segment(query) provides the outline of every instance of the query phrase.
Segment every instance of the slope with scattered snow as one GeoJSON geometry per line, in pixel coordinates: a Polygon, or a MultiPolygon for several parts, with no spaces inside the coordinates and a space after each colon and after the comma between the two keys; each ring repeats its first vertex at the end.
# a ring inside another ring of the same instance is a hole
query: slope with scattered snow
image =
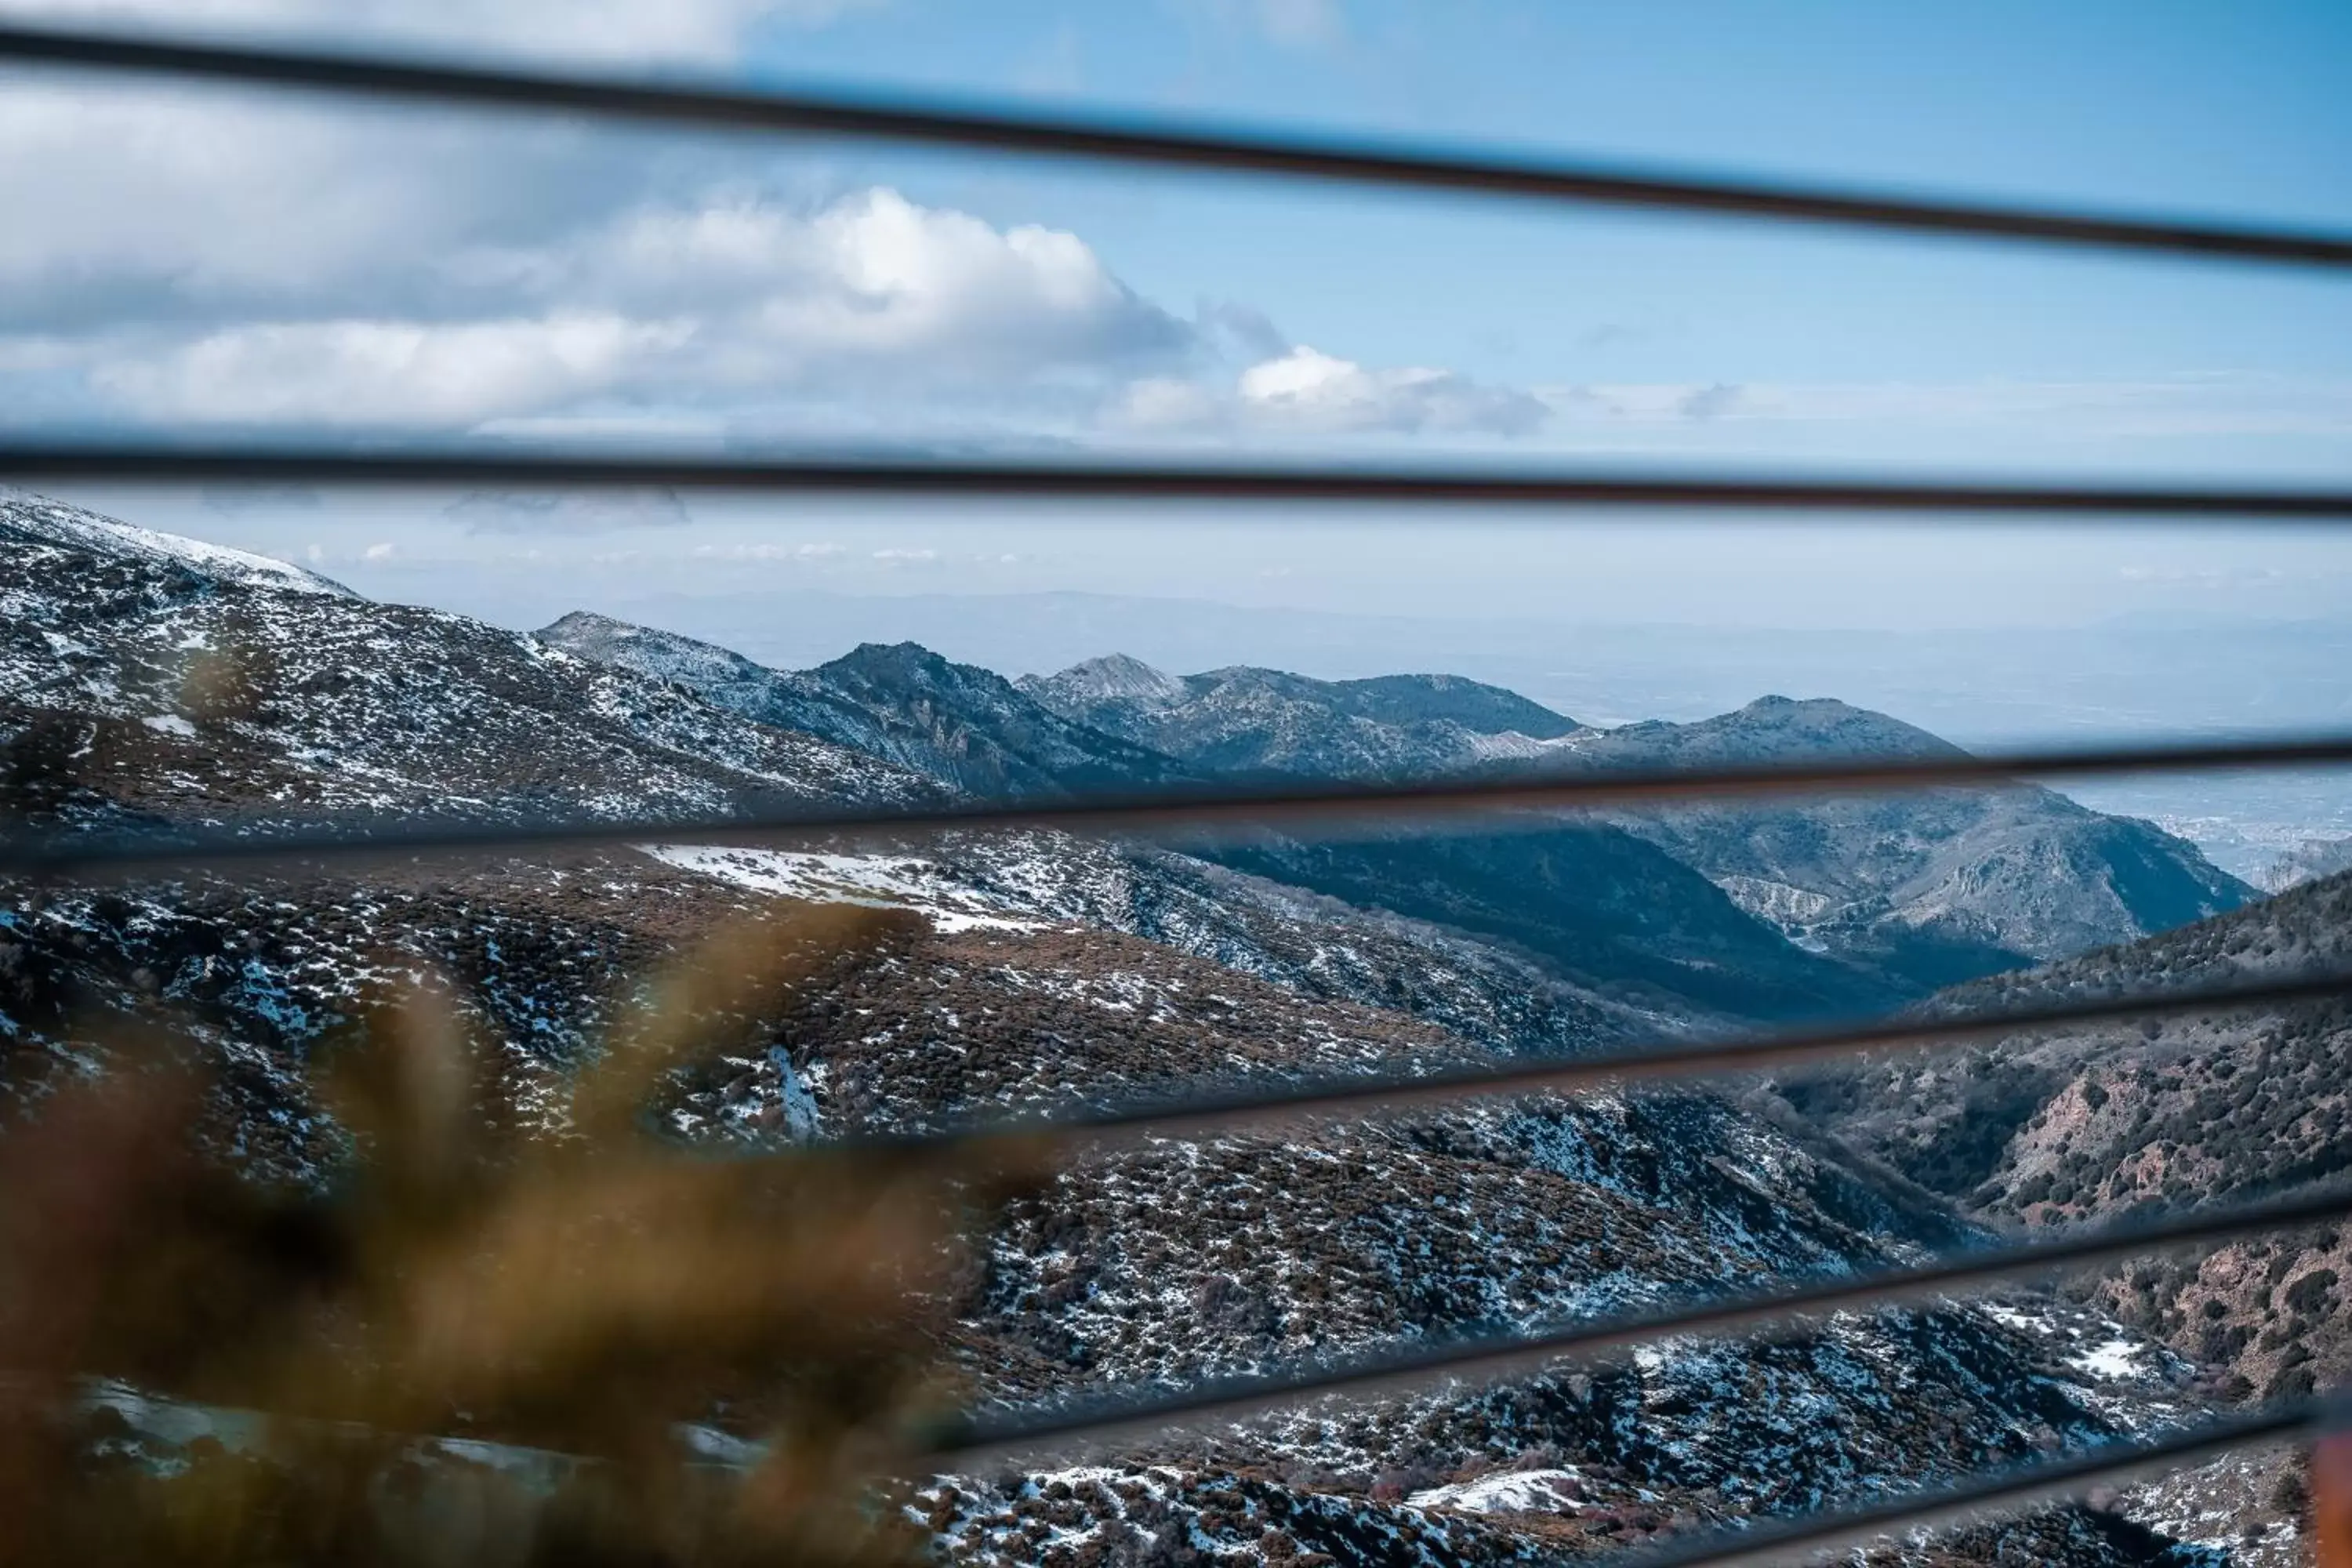
{"type": "Polygon", "coordinates": [[[239,584],[349,598],[358,597],[349,589],[316,573],[264,556],[180,536],[142,529],[24,491],[0,489],[0,537],[64,545],[105,555],[185,565],[207,576],[239,584]]]}

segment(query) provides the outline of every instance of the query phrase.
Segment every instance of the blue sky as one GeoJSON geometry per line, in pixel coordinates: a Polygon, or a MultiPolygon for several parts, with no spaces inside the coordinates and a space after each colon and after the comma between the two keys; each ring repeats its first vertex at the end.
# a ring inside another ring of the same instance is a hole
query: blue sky
{"type": "MultiPolygon", "coordinates": [[[[1292,450],[2344,479],[2352,465],[2352,279],[2274,268],[2135,259],[854,146],[726,142],[9,79],[0,107],[0,205],[34,219],[0,235],[0,389],[15,423],[718,442],[904,437],[1194,452],[1292,450]]],[[[2351,6],[1752,5],[1379,4],[1365,0],[12,0],[0,12],[360,37],[892,91],[939,90],[1979,195],[2351,227],[2351,6]]],[[[541,603],[644,592],[1126,592],[1347,610],[1787,625],[2058,624],[2140,613],[2290,618],[2334,614],[2352,579],[2352,550],[2314,533],[1588,527],[1557,532],[1465,518],[1280,530],[1273,514],[993,510],[972,521],[915,507],[458,508],[444,496],[291,505],[151,495],[100,499],[145,520],[317,561],[363,588],[526,620],[541,603]]]]}
{"type": "MultiPolygon", "coordinates": [[[[749,66],[766,77],[1037,96],[1106,110],[1217,114],[1299,129],[1411,136],[1807,179],[2352,226],[2352,121],[2340,67],[2352,54],[2352,12],[2339,5],[1987,5],[1954,7],[1861,5],[940,5],[853,12],[830,28],[772,36],[749,66]]],[[[2109,259],[1817,231],[1790,236],[1741,225],[1315,189],[1287,183],[1033,171],[1028,180],[967,164],[925,177],[921,186],[980,210],[1077,229],[1149,296],[1216,295],[1255,302],[1296,335],[1373,361],[1440,363],[1494,379],[2122,379],[2242,374],[2343,375],[2352,356],[2352,292],[2317,274],[2109,259]]]]}

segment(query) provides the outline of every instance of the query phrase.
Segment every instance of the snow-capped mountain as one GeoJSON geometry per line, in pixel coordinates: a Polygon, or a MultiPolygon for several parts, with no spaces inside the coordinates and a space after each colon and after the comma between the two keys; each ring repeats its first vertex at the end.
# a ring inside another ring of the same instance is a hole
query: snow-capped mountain
{"type": "Polygon", "coordinates": [[[896,762],[977,795],[1048,796],[1195,782],[1198,775],[1165,755],[1073,721],[1033,701],[992,671],[950,662],[915,645],[866,645],[826,665],[798,673],[770,670],[722,647],[578,611],[536,633],[539,641],[585,658],[676,682],[715,705],[766,724],[799,731],[896,762]]]}
{"type": "Polygon", "coordinates": [[[184,537],[142,529],[8,487],[0,487],[0,541],[78,547],[104,557],[183,564],[216,581],[354,598],[350,589],[312,572],[277,560],[184,537]]]}
{"type": "MultiPolygon", "coordinates": [[[[1865,1010],[1979,975],[2150,933],[2237,906],[2252,891],[2207,863],[2193,847],[2146,824],[2096,814],[2047,789],[2024,786],[1578,818],[1501,834],[1354,836],[1343,841],[1300,841],[1275,835],[1202,852],[1261,876],[1517,946],[1572,984],[1650,1005],[1769,1017],[1865,1010]]],[[[811,731],[981,793],[1027,795],[1275,776],[1412,777],[1496,767],[1591,768],[1957,752],[1929,732],[1841,702],[1770,698],[1699,723],[1588,728],[1507,690],[1446,676],[1402,676],[1339,683],[1240,668],[1180,678],[1117,654],[1014,684],[909,645],[866,647],[814,671],[773,672],[709,644],[578,614],[539,635],[572,651],[675,680],[733,711],[811,731]]]]}
{"type": "MultiPolygon", "coordinates": [[[[1678,1016],[1579,990],[1522,952],[1189,857],[1034,834],[794,852],[696,847],[254,881],[191,877],[165,888],[11,889],[0,926],[0,1092],[30,1100],[57,1075],[105,1070],[110,1019],[169,1018],[216,1067],[207,1145],[262,1180],[317,1183],[342,1147],[310,1079],[310,1051],[387,974],[444,975],[451,1002],[496,1049],[502,1110],[529,1125],[648,965],[743,914],[848,900],[902,910],[871,947],[847,952],[672,1081],[658,1111],[679,1137],[751,1144],[922,1124],[959,1112],[1201,1083],[1459,1061],[1671,1029],[1678,1016]]],[[[1870,1173],[1785,1110],[1690,1091],[1524,1103],[1392,1121],[1157,1143],[1076,1168],[1000,1215],[945,1348],[983,1396],[1027,1399],[1668,1300],[1769,1278],[1864,1268],[1954,1240],[1966,1221],[1870,1173]]],[[[2186,1415],[2185,1367],[2125,1328],[2027,1299],[1839,1320],[1780,1343],[1674,1345],[1617,1365],[1263,1424],[1195,1443],[1143,1445],[1080,1471],[944,1479],[924,1500],[942,1554],[956,1563],[1199,1552],[1233,1563],[1504,1563],[1906,1485],[2186,1415]]],[[[0,562],[0,732],[15,803],[49,820],[268,821],[428,812],[494,819],[529,810],[709,813],[772,799],[925,800],[946,787],[924,746],[880,756],[758,720],[697,693],[695,679],[579,655],[457,616],[387,605],[114,534],[81,514],[16,510],[0,562]]],[[[1947,1560],[2122,1564],[2133,1527],[2112,1510],[2073,1510],[1938,1544],[1947,1560]]],[[[834,699],[866,712],[904,680],[940,706],[908,730],[953,749],[964,702],[1012,689],[883,649],[834,699]]],[[[1593,829],[1698,885],[1742,930],[1796,952],[1651,845],[1593,829]]]]}
{"type": "Polygon", "coordinates": [[[660,680],[575,657],[466,617],[367,601],[298,570],[132,530],[55,504],[0,501],[8,560],[0,589],[0,700],[20,782],[48,770],[62,805],[80,814],[138,812],[182,821],[250,822],[355,816],[507,817],[546,812],[708,815],[778,800],[907,801],[938,796],[937,784],[880,759],[738,717],[660,680]]]}

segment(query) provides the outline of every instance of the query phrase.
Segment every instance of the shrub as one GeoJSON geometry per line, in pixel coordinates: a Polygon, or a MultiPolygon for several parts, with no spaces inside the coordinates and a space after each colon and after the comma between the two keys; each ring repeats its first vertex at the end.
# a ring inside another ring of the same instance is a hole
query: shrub
{"type": "Polygon", "coordinates": [[[2272,1401],[2309,1397],[2315,1390],[2315,1379],[2309,1366],[2299,1365],[2283,1369],[2273,1376],[2263,1391],[2263,1398],[2272,1401]]]}
{"type": "Polygon", "coordinates": [[[2321,1268],[2305,1274],[2286,1288],[2283,1299],[2287,1306],[2298,1314],[2316,1316],[2339,1279],[2334,1269],[2321,1268]]]}

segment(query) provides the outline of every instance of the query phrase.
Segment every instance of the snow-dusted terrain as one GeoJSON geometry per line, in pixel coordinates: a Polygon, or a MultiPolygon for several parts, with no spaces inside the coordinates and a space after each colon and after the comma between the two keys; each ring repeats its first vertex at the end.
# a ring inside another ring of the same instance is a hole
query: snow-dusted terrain
{"type": "MultiPolygon", "coordinates": [[[[2099,815],[2044,788],[2021,787],[1602,816],[1493,845],[1467,839],[1296,846],[1276,838],[1213,853],[1228,863],[1351,900],[1468,928],[1541,955],[1560,975],[1686,1006],[1766,1016],[1879,1007],[1959,980],[2147,934],[2238,906],[2253,891],[2205,862],[2191,846],[2146,824],[2099,815]]],[[[572,652],[677,682],[731,711],[810,731],[971,791],[1033,796],[1262,778],[1397,779],[1505,769],[1561,770],[1957,752],[1927,731],[1837,701],[1767,698],[1703,722],[1588,727],[1504,689],[1444,675],[1332,682],[1243,667],[1179,677],[1117,654],[1014,683],[912,646],[868,647],[809,671],[773,671],[711,645],[594,616],[572,615],[538,634],[572,652]]]]}
{"type": "MultiPolygon", "coordinates": [[[[1575,1049],[1690,1021],[1569,984],[1521,952],[1167,850],[1034,833],[779,851],[662,845],[572,858],[135,889],[62,888],[0,909],[0,1088],[22,1101],[109,1061],[102,1020],[172,1017],[217,1068],[205,1142],[261,1181],[320,1182],[341,1149],[310,1078],[310,1050],[389,976],[430,973],[495,1051],[516,1113],[537,1119],[648,966],[722,924],[816,900],[898,910],[870,946],[844,953],[669,1083],[660,1111],[684,1137],[762,1147],[1072,1100],[1575,1049]]],[[[942,1352],[981,1400],[1031,1401],[1670,1302],[1773,1279],[1872,1268],[1970,1238],[1971,1227],[1768,1105],[1692,1089],[1669,1094],[1553,1099],[1271,1134],[1160,1142],[1076,1165],[999,1214],[942,1352]]],[[[1841,1317],[1773,1343],[1688,1342],[1619,1361],[1367,1405],[1307,1409],[1187,1439],[1139,1441],[1086,1468],[940,1479],[913,1505],[947,1560],[1475,1564],[1553,1561],[1687,1528],[1874,1494],[2188,1417],[2200,1406],[2188,1365],[2140,1330],[2028,1298],[1841,1317]]],[[[448,616],[373,604],[235,559],[155,546],[66,508],[2,508],[0,712],[17,809],[48,826],[573,811],[710,813],[775,799],[928,800],[951,785],[908,763],[958,729],[910,715],[885,757],[762,722],[669,679],[448,616]]],[[[1953,1540],[1945,1561],[2124,1564],[2130,1533],[2113,1513],[2074,1510],[1953,1540]]],[[[1376,725],[1435,701],[1461,726],[1491,722],[1510,694],[1412,680],[1349,696],[1376,725]]],[[[864,662],[859,711],[882,704],[894,670],[935,698],[998,689],[912,660],[864,662]]]]}
{"type": "Polygon", "coordinates": [[[158,563],[182,563],[214,579],[235,584],[349,598],[356,596],[349,589],[311,571],[263,556],[185,537],[143,529],[0,485],[0,538],[16,542],[47,542],[85,549],[100,556],[133,559],[158,563]]]}
{"type": "Polygon", "coordinates": [[[766,800],[908,801],[939,796],[931,783],[871,756],[736,717],[658,679],[585,660],[466,617],[365,601],[300,571],[129,530],[56,504],[0,500],[8,570],[0,582],[0,692],[16,715],[13,742],[21,768],[53,748],[73,763],[69,803],[81,816],[153,812],[177,819],[247,823],[358,816],[514,818],[542,814],[704,816],[766,800]]]}

